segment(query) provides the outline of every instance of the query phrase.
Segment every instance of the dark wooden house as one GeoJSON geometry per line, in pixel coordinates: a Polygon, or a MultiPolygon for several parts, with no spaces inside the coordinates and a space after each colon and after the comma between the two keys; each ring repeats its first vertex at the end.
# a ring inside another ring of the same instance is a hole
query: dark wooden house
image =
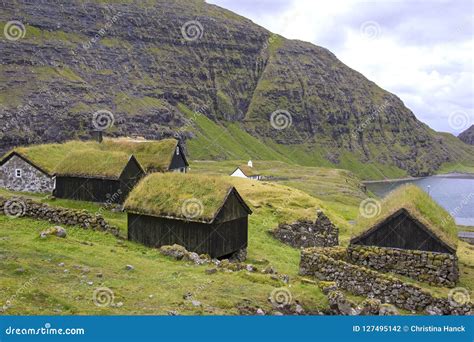
{"type": "Polygon", "coordinates": [[[93,150],[72,153],[65,158],[56,169],[56,187],[54,193],[55,197],[77,200],[95,202],[120,204],[124,202],[128,194],[145,174],[144,170],[134,156],[130,156],[125,153],[115,152],[106,152],[93,150]]]}
{"type": "Polygon", "coordinates": [[[378,220],[379,221],[359,235],[351,239],[351,245],[373,246],[411,250],[417,250],[444,253],[455,254],[456,250],[454,246],[444,239],[441,234],[437,234],[435,229],[430,225],[422,222],[418,215],[405,208],[401,208],[396,211],[386,215],[378,220]]]}
{"type": "Polygon", "coordinates": [[[146,177],[130,194],[125,204],[125,208],[128,214],[128,239],[152,247],[157,247],[176,244],[184,246],[187,250],[202,254],[207,254],[214,258],[224,258],[242,249],[247,248],[248,238],[248,216],[252,212],[235,188],[221,177],[214,177],[194,175],[174,174],[153,174],[146,177]]]}

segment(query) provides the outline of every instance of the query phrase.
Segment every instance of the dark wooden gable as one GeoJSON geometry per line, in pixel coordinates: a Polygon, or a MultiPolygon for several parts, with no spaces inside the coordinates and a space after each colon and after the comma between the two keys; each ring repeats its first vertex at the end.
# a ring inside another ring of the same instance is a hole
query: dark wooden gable
{"type": "Polygon", "coordinates": [[[352,239],[350,244],[359,245],[385,247],[413,250],[419,250],[443,253],[455,254],[455,250],[438,237],[433,232],[414,217],[405,209],[401,209],[390,216],[361,235],[352,239]]]}
{"type": "Polygon", "coordinates": [[[182,147],[178,144],[176,148],[173,153],[173,157],[170,164],[168,169],[171,170],[177,169],[184,168],[188,167],[190,165],[188,163],[182,147]],[[176,152],[179,151],[179,153],[176,152]]]}
{"type": "Polygon", "coordinates": [[[122,180],[126,180],[135,178],[139,178],[143,177],[146,173],[135,157],[132,155],[129,160],[127,164],[124,168],[119,178],[122,180]]]}
{"type": "Polygon", "coordinates": [[[252,212],[236,190],[233,187],[229,192],[222,206],[218,212],[216,216],[214,221],[218,223],[231,221],[239,218],[246,217],[252,212]]]}

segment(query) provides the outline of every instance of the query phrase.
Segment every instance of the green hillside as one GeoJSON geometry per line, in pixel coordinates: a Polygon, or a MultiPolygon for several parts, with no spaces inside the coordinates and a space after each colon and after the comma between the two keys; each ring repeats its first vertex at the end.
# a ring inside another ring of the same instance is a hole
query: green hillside
{"type": "Polygon", "coordinates": [[[106,133],[111,136],[140,136],[153,141],[177,135],[187,141],[192,159],[235,160],[242,159],[275,160],[307,166],[337,167],[351,170],[364,179],[374,179],[428,175],[455,164],[474,167],[474,146],[461,146],[450,137],[442,137],[418,120],[397,96],[384,90],[358,72],[346,66],[332,53],[323,47],[279,36],[232,12],[200,0],[97,1],[71,2],[51,7],[47,3],[23,2],[5,3],[0,14],[0,30],[13,17],[25,24],[25,36],[17,41],[1,40],[2,60],[0,67],[2,119],[8,129],[0,133],[0,151],[5,152],[16,146],[91,138],[93,113],[105,110],[113,114],[114,123],[106,133]],[[196,21],[203,27],[196,26],[198,37],[187,37],[182,30],[196,21]],[[201,113],[197,117],[186,108],[201,113]]]}

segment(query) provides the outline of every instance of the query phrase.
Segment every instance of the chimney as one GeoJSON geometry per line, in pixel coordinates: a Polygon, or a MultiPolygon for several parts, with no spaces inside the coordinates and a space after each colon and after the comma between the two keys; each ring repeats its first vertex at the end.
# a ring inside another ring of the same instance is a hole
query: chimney
{"type": "Polygon", "coordinates": [[[253,168],[253,163],[250,159],[247,164],[249,166],[247,167],[253,168]]]}
{"type": "Polygon", "coordinates": [[[103,131],[101,130],[93,130],[91,135],[93,136],[91,137],[99,143],[102,143],[103,139],[103,131]]]}

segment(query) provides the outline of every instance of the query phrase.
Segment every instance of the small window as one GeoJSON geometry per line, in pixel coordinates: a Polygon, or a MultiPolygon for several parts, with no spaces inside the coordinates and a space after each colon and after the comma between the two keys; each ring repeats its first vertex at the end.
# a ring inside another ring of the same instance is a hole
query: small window
{"type": "Polygon", "coordinates": [[[22,176],[22,170],[20,169],[16,169],[15,171],[15,175],[17,178],[21,178],[22,176]]]}
{"type": "Polygon", "coordinates": [[[180,154],[179,147],[177,147],[176,151],[176,155],[179,155],[180,154]]]}

